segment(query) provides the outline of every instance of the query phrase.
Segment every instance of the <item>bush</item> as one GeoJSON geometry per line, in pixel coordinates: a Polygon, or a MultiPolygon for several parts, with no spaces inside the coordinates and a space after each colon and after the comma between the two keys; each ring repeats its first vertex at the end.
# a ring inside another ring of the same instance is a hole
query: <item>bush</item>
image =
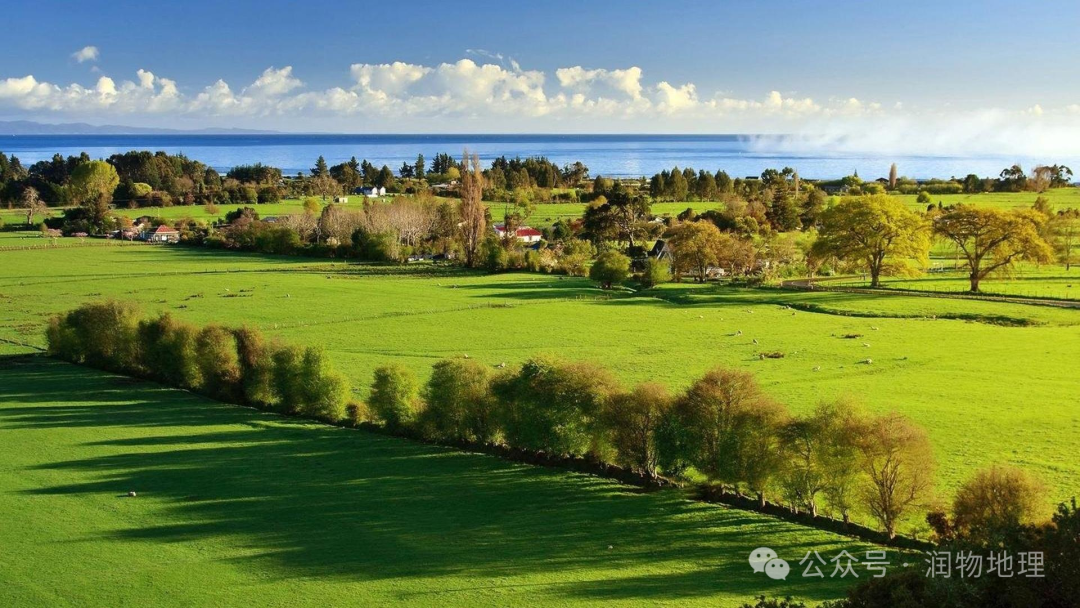
{"type": "Polygon", "coordinates": [[[650,288],[670,281],[671,277],[670,272],[670,265],[665,261],[654,258],[650,258],[646,260],[640,283],[645,287],[650,288]]]}
{"type": "Polygon", "coordinates": [[[670,409],[673,401],[664,386],[656,383],[645,383],[637,386],[632,392],[616,394],[609,402],[604,419],[611,443],[616,452],[618,461],[625,466],[630,467],[652,477],[656,477],[659,458],[656,439],[658,427],[670,409]]]}
{"type": "Polygon", "coordinates": [[[242,394],[240,383],[241,372],[239,363],[235,336],[229,329],[216,325],[209,325],[200,330],[195,341],[195,358],[201,381],[200,390],[209,396],[226,401],[235,402],[241,400],[242,394]]]}
{"type": "Polygon", "coordinates": [[[445,360],[436,364],[424,392],[425,408],[420,418],[420,426],[426,436],[443,439],[489,442],[495,438],[497,428],[494,420],[496,408],[495,398],[491,390],[491,374],[487,367],[470,360],[445,360]]]}
{"type": "Polygon", "coordinates": [[[630,273],[630,258],[616,251],[606,251],[599,256],[590,269],[589,275],[592,280],[598,282],[605,289],[609,289],[615,284],[621,283],[627,279],[630,273]]]}
{"type": "Polygon", "coordinates": [[[399,430],[406,428],[416,417],[419,406],[419,392],[416,377],[411,371],[397,364],[388,364],[375,369],[368,405],[373,415],[390,429],[399,430]]]}
{"type": "Polygon", "coordinates": [[[322,348],[308,347],[304,351],[300,364],[301,370],[301,398],[298,408],[301,415],[332,423],[341,420],[345,415],[345,406],[348,394],[348,386],[343,376],[332,370],[322,348]]]}
{"type": "Polygon", "coordinates": [[[85,364],[105,370],[121,372],[138,369],[139,354],[138,329],[140,310],[135,304],[109,300],[85,304],[65,315],[53,318],[47,330],[48,352],[53,355],[72,362],[85,364]]]}
{"type": "Polygon", "coordinates": [[[264,408],[272,406],[275,398],[273,383],[273,374],[274,366],[271,350],[265,345],[263,337],[258,331],[245,327],[233,331],[236,344],[238,363],[240,368],[242,396],[244,402],[251,405],[264,408]]]}
{"type": "Polygon", "coordinates": [[[1045,505],[1045,491],[1041,484],[1023,470],[1008,466],[995,466],[978,472],[958,490],[953,503],[954,529],[959,537],[983,543],[988,543],[1018,528],[1023,524],[1033,523],[1043,512],[1045,505]]]}
{"type": "Polygon", "coordinates": [[[169,385],[185,388],[196,388],[202,384],[201,376],[196,354],[196,339],[198,331],[194,326],[180,322],[166,313],[154,319],[139,322],[138,337],[142,352],[141,368],[146,375],[169,385]]]}
{"type": "Polygon", "coordinates": [[[272,381],[275,394],[275,405],[278,412],[295,415],[299,413],[300,405],[303,400],[302,371],[303,350],[297,346],[279,346],[274,349],[271,357],[273,364],[272,381]]]}
{"type": "Polygon", "coordinates": [[[496,394],[501,398],[500,413],[501,424],[507,443],[513,446],[568,455],[579,455],[587,453],[597,456],[603,451],[602,426],[599,420],[610,397],[617,391],[617,385],[609,371],[593,364],[580,362],[566,363],[546,358],[536,358],[527,362],[518,373],[500,379],[495,384],[496,394]]]}

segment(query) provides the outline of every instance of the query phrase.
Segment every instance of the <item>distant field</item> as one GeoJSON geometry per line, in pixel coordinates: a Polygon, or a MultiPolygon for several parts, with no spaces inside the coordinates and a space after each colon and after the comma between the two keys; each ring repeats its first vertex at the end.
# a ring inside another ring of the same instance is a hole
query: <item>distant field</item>
{"type": "Polygon", "coordinates": [[[397,360],[425,377],[436,360],[465,354],[485,364],[514,363],[543,352],[604,363],[626,382],[656,380],[680,389],[715,364],[752,370],[767,391],[798,412],[807,412],[821,399],[852,394],[876,412],[898,409],[928,429],[939,460],[939,489],[945,498],[976,469],[1003,460],[1031,470],[1043,478],[1058,499],[1080,492],[1080,464],[1074,453],[1080,442],[1080,417],[1075,398],[1080,389],[1074,363],[1080,359],[1080,310],[920,297],[748,290],[673,284],[651,292],[613,297],[584,280],[520,273],[484,275],[426,266],[394,267],[322,262],[309,259],[227,253],[192,248],[133,245],[0,252],[0,339],[42,346],[46,318],[93,298],[112,297],[139,300],[148,310],[168,310],[195,322],[249,323],[295,343],[323,345],[364,396],[374,367],[397,360]],[[783,351],[783,360],[759,360],[762,351],[783,351]],[[786,305],[810,306],[814,312],[791,312],[786,305]]]}
{"type": "MultiPolygon", "coordinates": [[[[1039,196],[1045,196],[1056,209],[1080,208],[1080,188],[1074,187],[1049,190],[1043,193],[1028,192],[1012,193],[993,193],[971,194],[941,195],[930,195],[932,204],[940,202],[944,205],[965,204],[1003,208],[1031,207],[1039,196]]],[[[925,205],[917,203],[917,195],[893,195],[913,208],[925,209],[925,205]]]]}
{"type": "MultiPolygon", "coordinates": [[[[1080,266],[1075,266],[1067,272],[1062,265],[1055,265],[1038,268],[1033,265],[1022,265],[1020,269],[1009,276],[1001,276],[984,279],[980,285],[981,292],[987,294],[1070,300],[1080,300],[1080,266]]],[[[886,278],[882,280],[882,286],[887,288],[951,293],[968,293],[970,286],[966,271],[935,272],[915,278],[886,278]]],[[[841,283],[829,283],[837,285],[865,287],[870,284],[866,281],[849,281],[841,283]]],[[[951,262],[946,268],[952,268],[951,262]]]]}
{"type": "MultiPolygon", "coordinates": [[[[326,606],[483,606],[692,605],[734,607],[758,594],[796,597],[814,602],[837,598],[856,578],[803,578],[797,561],[813,549],[826,560],[846,550],[861,560],[871,547],[837,536],[755,514],[687,501],[676,490],[645,494],[607,480],[524,465],[362,432],[310,424],[210,401],[186,393],[41,358],[25,361],[0,356],[0,514],[0,543],[7,557],[0,559],[0,603],[5,606],[89,605],[326,606]],[[793,565],[786,582],[752,573],[746,557],[758,546],[770,547],[793,565]]],[[[856,565],[862,581],[868,572],[856,565]]]]}

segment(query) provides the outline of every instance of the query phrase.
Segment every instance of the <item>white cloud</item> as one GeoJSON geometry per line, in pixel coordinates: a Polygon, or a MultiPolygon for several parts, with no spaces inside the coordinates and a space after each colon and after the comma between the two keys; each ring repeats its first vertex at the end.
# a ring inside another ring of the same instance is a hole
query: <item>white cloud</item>
{"type": "Polygon", "coordinates": [[[793,150],[848,151],[975,150],[1003,150],[1022,154],[1040,148],[1058,152],[1080,148],[1080,103],[1058,108],[1036,103],[1012,110],[995,109],[917,108],[892,100],[887,104],[859,97],[815,98],[773,89],[757,97],[703,90],[697,83],[650,79],[638,66],[610,69],[574,66],[555,69],[550,80],[544,71],[523,69],[512,60],[475,51],[471,55],[498,58],[498,63],[462,59],[456,62],[425,65],[402,62],[350,65],[348,81],[323,89],[310,89],[289,67],[268,67],[247,86],[234,86],[223,80],[184,90],[174,81],[140,68],[130,80],[100,74],[90,83],[55,84],[29,75],[0,78],[0,109],[11,115],[106,120],[115,116],[132,117],[131,123],[166,125],[179,118],[192,125],[212,123],[291,129],[365,129],[383,131],[601,131],[791,133],[777,145],[793,150]]]}
{"type": "Polygon", "coordinates": [[[266,96],[270,97],[282,95],[302,86],[303,84],[300,80],[292,76],[292,66],[287,66],[278,70],[272,67],[266,69],[258,79],[248,87],[247,92],[255,96],[266,96]]]}
{"type": "Polygon", "coordinates": [[[89,45],[73,53],[71,57],[79,63],[83,63],[89,61],[97,61],[100,55],[99,50],[96,46],[89,45]]]}
{"type": "Polygon", "coordinates": [[[641,68],[635,66],[630,68],[609,70],[603,69],[586,69],[580,66],[565,68],[556,69],[556,77],[562,87],[584,94],[593,93],[601,97],[613,97],[625,95],[631,99],[641,99],[643,88],[641,83],[642,73],[641,68]]]}

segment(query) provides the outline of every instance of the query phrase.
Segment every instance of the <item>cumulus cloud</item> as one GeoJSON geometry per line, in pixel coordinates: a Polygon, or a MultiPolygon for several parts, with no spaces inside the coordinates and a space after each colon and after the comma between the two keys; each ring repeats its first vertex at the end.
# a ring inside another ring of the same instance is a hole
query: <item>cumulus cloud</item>
{"type": "Polygon", "coordinates": [[[783,133],[788,136],[763,143],[792,151],[910,151],[915,146],[944,153],[978,148],[1023,152],[1042,147],[1058,153],[1080,147],[1080,104],[1057,108],[1034,103],[1025,109],[962,110],[913,108],[895,100],[886,105],[877,100],[849,97],[822,99],[772,89],[758,97],[703,90],[697,83],[650,79],[640,67],[598,68],[578,65],[554,69],[551,79],[544,71],[524,69],[511,59],[476,49],[468,54],[497,62],[469,59],[431,65],[402,62],[351,64],[347,81],[324,89],[309,88],[290,66],[267,68],[248,84],[235,86],[223,80],[183,89],[174,81],[141,68],[128,80],[99,73],[93,83],[58,84],[39,80],[33,75],[0,75],[0,109],[31,116],[60,115],[73,118],[145,117],[143,124],[177,117],[198,125],[222,116],[231,124],[250,124],[275,128],[309,127],[408,130],[423,125],[436,130],[497,130],[513,131],[559,129],[599,132],[606,130],[783,133]]]}
{"type": "Polygon", "coordinates": [[[79,63],[83,63],[89,61],[97,61],[100,55],[99,50],[96,46],[89,45],[73,53],[72,58],[79,63]]]}

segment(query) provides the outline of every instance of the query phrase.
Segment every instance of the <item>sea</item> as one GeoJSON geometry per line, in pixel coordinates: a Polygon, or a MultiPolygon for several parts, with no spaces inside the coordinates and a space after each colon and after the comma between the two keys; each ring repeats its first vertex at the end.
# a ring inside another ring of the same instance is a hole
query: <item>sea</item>
{"type": "Polygon", "coordinates": [[[223,172],[236,165],[262,163],[280,168],[287,174],[309,171],[321,154],[331,166],[354,157],[397,170],[404,162],[413,163],[419,153],[429,160],[440,152],[459,157],[465,149],[478,154],[484,164],[498,156],[543,156],[561,165],[580,161],[588,167],[591,176],[622,177],[648,176],[674,167],[725,171],[733,177],[757,176],[767,168],[791,167],[806,179],[833,179],[856,173],[866,181],[888,175],[890,165],[896,162],[900,175],[918,179],[960,177],[972,173],[982,176],[996,176],[1005,167],[1020,162],[1026,168],[1042,163],[1066,162],[1070,159],[1039,159],[1018,157],[1008,154],[951,155],[895,154],[838,151],[827,146],[794,146],[784,136],[727,135],[614,135],[466,134],[444,135],[406,134],[359,135],[335,134],[217,134],[1,135],[0,151],[17,156],[25,166],[59,153],[66,156],[85,152],[97,159],[134,149],[183,153],[223,172]]]}

